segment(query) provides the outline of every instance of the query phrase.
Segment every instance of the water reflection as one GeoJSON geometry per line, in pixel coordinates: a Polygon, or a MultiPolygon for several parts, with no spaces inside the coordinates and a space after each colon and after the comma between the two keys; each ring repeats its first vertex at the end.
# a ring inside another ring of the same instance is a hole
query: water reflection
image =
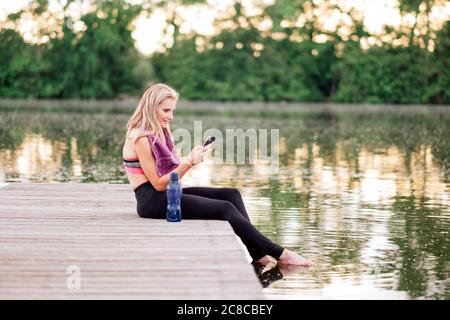
{"type": "Polygon", "coordinates": [[[253,268],[263,287],[264,288],[268,287],[274,282],[282,279],[288,276],[294,275],[298,275],[300,273],[304,272],[308,272],[311,270],[307,267],[292,265],[279,265],[275,263],[270,263],[266,265],[261,264],[256,262],[252,264],[253,268]]]}
{"type": "Polygon", "coordinates": [[[77,141],[75,137],[71,138],[69,143],[47,139],[41,134],[24,134],[22,143],[14,150],[0,150],[0,160],[3,165],[1,169],[1,174],[6,182],[20,181],[25,180],[51,181],[55,180],[59,181],[66,180],[78,180],[82,177],[80,156],[77,150],[77,141]]]}
{"type": "MultiPolygon", "coordinates": [[[[449,229],[450,219],[448,181],[450,144],[448,139],[450,116],[418,115],[350,114],[306,115],[295,119],[241,119],[202,117],[204,128],[280,128],[280,170],[274,176],[268,164],[242,165],[216,165],[211,161],[194,168],[184,179],[184,185],[197,185],[235,187],[240,189],[253,222],[271,239],[300,252],[314,261],[314,267],[309,270],[285,272],[276,266],[270,269],[255,269],[265,287],[264,291],[269,298],[329,298],[408,299],[413,298],[450,299],[450,244],[449,229]]],[[[127,115],[40,114],[4,112],[0,119],[0,182],[31,180],[42,181],[127,182],[121,164],[121,149],[127,115]]],[[[172,127],[183,127],[197,119],[191,116],[177,117],[172,127]]]]}

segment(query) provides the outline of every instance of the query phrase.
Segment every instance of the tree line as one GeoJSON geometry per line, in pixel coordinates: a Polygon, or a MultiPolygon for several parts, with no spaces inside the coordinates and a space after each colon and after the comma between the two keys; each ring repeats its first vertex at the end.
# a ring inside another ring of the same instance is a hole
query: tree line
{"type": "MultiPolygon", "coordinates": [[[[144,12],[151,12],[156,5],[149,2],[139,5],[131,5],[123,0],[105,1],[93,1],[92,10],[83,13],[76,23],[68,14],[56,16],[49,13],[47,0],[32,1],[25,9],[10,15],[0,26],[0,98],[74,98],[93,99],[114,98],[123,94],[139,95],[148,83],[162,81],[176,87],[184,99],[231,101],[325,101],[365,103],[450,104],[450,21],[444,22],[439,30],[432,29],[431,12],[433,5],[439,5],[440,1],[399,0],[399,6],[402,16],[414,17],[414,24],[395,27],[386,27],[383,34],[370,34],[363,22],[363,17],[353,8],[347,8],[334,4],[302,0],[278,0],[273,4],[262,7],[258,15],[248,15],[239,0],[235,1],[229,16],[215,22],[219,32],[209,37],[191,32],[187,34],[180,33],[181,18],[177,15],[176,6],[196,5],[204,1],[163,1],[157,4],[167,10],[167,30],[173,39],[173,44],[149,57],[142,56],[135,47],[132,35],[134,20],[144,12]],[[26,41],[17,27],[25,16],[54,22],[40,28],[37,37],[46,41],[26,41]],[[324,10],[336,10],[348,18],[346,24],[339,21],[334,30],[328,30],[321,21],[324,10]],[[270,21],[270,28],[260,28],[264,21],[270,21]]],[[[63,9],[68,11],[71,0],[63,9]]]]}

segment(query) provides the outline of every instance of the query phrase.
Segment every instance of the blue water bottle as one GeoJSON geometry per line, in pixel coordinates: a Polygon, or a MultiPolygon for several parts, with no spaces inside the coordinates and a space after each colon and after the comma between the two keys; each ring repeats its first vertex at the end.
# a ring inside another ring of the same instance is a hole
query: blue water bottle
{"type": "Polygon", "coordinates": [[[172,222],[178,222],[182,220],[181,209],[181,201],[182,189],[177,172],[172,172],[170,176],[170,181],[167,188],[166,192],[167,196],[167,210],[166,217],[167,221],[172,222]]]}

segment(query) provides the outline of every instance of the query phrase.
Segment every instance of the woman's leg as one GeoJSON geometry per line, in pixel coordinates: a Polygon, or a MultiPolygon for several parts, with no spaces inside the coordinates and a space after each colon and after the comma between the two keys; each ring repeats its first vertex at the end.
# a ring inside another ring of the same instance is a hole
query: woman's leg
{"type": "MultiPolygon", "coordinates": [[[[183,193],[188,194],[195,195],[212,199],[223,200],[231,202],[238,210],[245,219],[251,222],[242,199],[242,197],[238,189],[232,188],[223,188],[201,187],[189,187],[187,188],[183,188],[183,193]]],[[[258,261],[261,263],[267,264],[273,260],[270,257],[264,257],[265,255],[258,247],[255,247],[250,249],[256,252],[259,251],[258,256],[263,256],[263,258],[258,261]]]]}
{"type": "Polygon", "coordinates": [[[183,219],[206,219],[225,220],[229,222],[234,231],[241,239],[244,244],[248,249],[250,254],[255,261],[267,254],[277,259],[280,257],[284,249],[271,241],[259,232],[242,214],[230,201],[214,199],[183,193],[181,201],[181,208],[183,219]]]}
{"type": "Polygon", "coordinates": [[[246,210],[243,202],[242,197],[238,189],[232,188],[222,188],[200,187],[188,187],[183,189],[183,194],[190,194],[213,199],[224,200],[231,202],[248,221],[251,221],[246,210]]]}
{"type": "MultiPolygon", "coordinates": [[[[230,201],[224,200],[209,199],[204,197],[186,194],[185,189],[182,200],[182,214],[185,219],[209,219],[228,220],[236,234],[240,237],[254,260],[264,260],[266,254],[276,258],[280,263],[291,264],[310,265],[309,261],[298,255],[273,243],[259,232],[251,223],[246,212],[240,194],[238,201],[232,199],[237,199],[233,195],[231,200],[241,208],[242,212],[230,201]],[[238,204],[241,203],[242,207],[238,204]]],[[[167,201],[165,192],[157,192],[150,183],[146,183],[136,189],[135,192],[137,203],[137,210],[140,217],[145,218],[150,218],[161,219],[165,218],[165,213],[167,201]]],[[[234,191],[228,191],[224,193],[219,192],[220,198],[225,194],[238,194],[234,191]]],[[[205,190],[196,190],[199,192],[205,192],[205,190]]]]}

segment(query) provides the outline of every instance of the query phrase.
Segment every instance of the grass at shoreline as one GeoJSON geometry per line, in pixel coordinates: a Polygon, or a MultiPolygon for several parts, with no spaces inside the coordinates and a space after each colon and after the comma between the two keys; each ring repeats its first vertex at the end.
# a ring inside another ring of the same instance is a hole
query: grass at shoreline
{"type": "MultiPolygon", "coordinates": [[[[450,114],[450,106],[442,105],[374,105],[352,104],[318,103],[287,103],[281,102],[277,103],[241,102],[231,103],[227,102],[187,101],[179,101],[176,112],[178,115],[197,116],[207,116],[209,115],[231,117],[246,117],[277,118],[300,117],[310,114],[332,114],[361,113],[397,113],[450,114]]],[[[0,111],[56,113],[75,113],[98,114],[132,114],[138,101],[134,99],[124,100],[113,100],[109,101],[95,100],[91,101],[87,100],[4,100],[0,99],[0,111]]]]}

